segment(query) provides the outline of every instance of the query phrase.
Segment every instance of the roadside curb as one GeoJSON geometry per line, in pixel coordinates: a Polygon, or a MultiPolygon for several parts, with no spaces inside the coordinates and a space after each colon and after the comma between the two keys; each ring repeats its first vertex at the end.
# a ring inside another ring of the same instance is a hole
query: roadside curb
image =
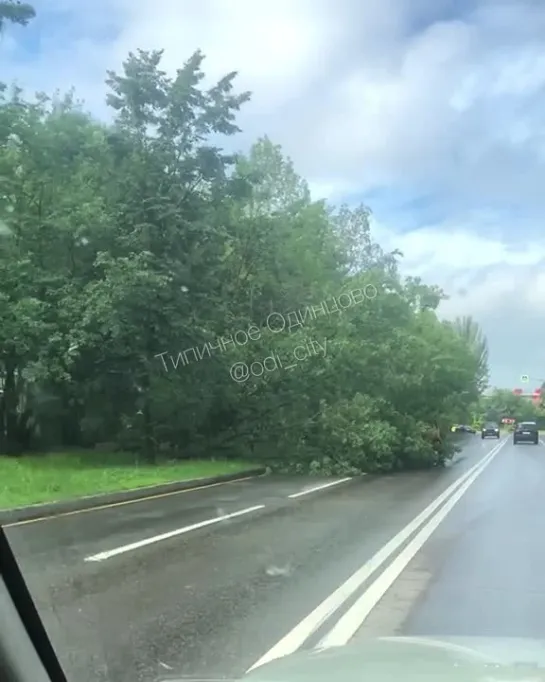
{"type": "Polygon", "coordinates": [[[139,500],[143,501],[167,494],[201,488],[211,485],[236,481],[248,478],[260,476],[266,474],[266,468],[262,467],[211,477],[192,479],[144,487],[65,500],[9,509],[0,509],[0,525],[8,525],[24,521],[29,521],[74,512],[96,509],[106,505],[139,500]]]}

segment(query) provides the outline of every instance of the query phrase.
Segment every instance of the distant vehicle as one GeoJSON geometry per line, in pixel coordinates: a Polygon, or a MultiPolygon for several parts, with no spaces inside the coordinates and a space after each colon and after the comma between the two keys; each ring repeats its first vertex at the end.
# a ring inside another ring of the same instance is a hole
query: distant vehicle
{"type": "Polygon", "coordinates": [[[521,442],[529,442],[537,445],[539,442],[539,431],[536,422],[526,421],[528,422],[521,422],[517,424],[513,436],[513,443],[517,444],[521,442]]]}
{"type": "Polygon", "coordinates": [[[452,431],[458,433],[468,433],[475,434],[476,430],[472,427],[467,425],[456,425],[452,427],[452,431]]]}
{"type": "Polygon", "coordinates": [[[481,434],[482,439],[489,437],[494,437],[500,439],[500,429],[498,424],[494,422],[488,422],[482,427],[481,434]]]}

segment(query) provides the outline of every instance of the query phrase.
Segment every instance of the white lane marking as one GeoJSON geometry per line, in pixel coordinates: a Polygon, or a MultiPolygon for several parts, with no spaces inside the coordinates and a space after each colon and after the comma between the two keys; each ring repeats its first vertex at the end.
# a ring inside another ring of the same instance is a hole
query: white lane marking
{"type": "Polygon", "coordinates": [[[263,509],[266,505],[257,505],[233,513],[227,514],[203,521],[142,540],[93,555],[85,558],[85,562],[96,562],[103,561],[112,557],[141,548],[148,545],[152,544],[208,526],[263,509]]]}
{"type": "Polygon", "coordinates": [[[246,671],[248,672],[273,660],[293,653],[336,611],[361,587],[364,583],[449,497],[458,488],[480,467],[490,460],[506,441],[495,446],[488,455],[460,477],[441,494],[370,559],[298,624],[246,671]]]}
{"type": "Polygon", "coordinates": [[[292,499],[296,498],[321,490],[334,486],[347,481],[352,480],[352,477],[348,477],[331,482],[317,486],[289,495],[288,497],[292,499]]]}
{"type": "Polygon", "coordinates": [[[320,642],[317,648],[326,648],[345,645],[360,628],[370,613],[401,573],[475,481],[490,464],[501,449],[501,446],[486,462],[486,463],[473,473],[466,481],[450,498],[424,526],[411,541],[376,579],[371,584],[363,594],[343,616],[320,642]]]}

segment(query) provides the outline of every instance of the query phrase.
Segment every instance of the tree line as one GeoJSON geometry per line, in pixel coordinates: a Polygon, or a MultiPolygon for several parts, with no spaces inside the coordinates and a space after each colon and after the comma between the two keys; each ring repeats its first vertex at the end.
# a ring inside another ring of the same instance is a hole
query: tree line
{"type": "MultiPolygon", "coordinates": [[[[252,95],[236,90],[236,73],[228,73],[212,87],[204,87],[204,55],[196,51],[172,77],[161,69],[162,51],[138,51],[128,56],[120,73],[106,73],[111,121],[97,121],[71,93],[28,97],[20,88],[3,86],[0,106],[0,379],[2,383],[1,452],[13,455],[56,448],[105,446],[136,451],[149,463],[163,458],[244,457],[284,470],[350,473],[442,465],[454,451],[446,435],[452,423],[467,420],[488,379],[486,340],[473,320],[442,321],[436,311],[446,295],[440,288],[400,274],[401,252],[386,252],[372,238],[367,206],[334,206],[312,197],[308,186],[280,147],[264,136],[245,153],[233,153],[238,112],[252,95]]],[[[15,3],[0,4],[0,24],[11,19],[1,8],[15,3]]]]}
{"type": "MultiPolygon", "coordinates": [[[[514,422],[531,421],[536,421],[539,428],[545,428],[545,413],[542,399],[534,400],[526,396],[521,396],[508,389],[495,389],[488,395],[482,397],[478,405],[478,409],[475,413],[475,421],[480,422],[491,421],[496,422],[500,422],[504,419],[514,420],[514,422]]],[[[545,386],[540,386],[543,392],[545,386]]]]}

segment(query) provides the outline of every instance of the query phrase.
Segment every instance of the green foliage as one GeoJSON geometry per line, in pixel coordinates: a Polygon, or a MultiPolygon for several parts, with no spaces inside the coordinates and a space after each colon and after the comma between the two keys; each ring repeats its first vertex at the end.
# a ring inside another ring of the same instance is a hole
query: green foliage
{"type": "Polygon", "coordinates": [[[258,140],[246,155],[230,156],[221,147],[222,139],[237,133],[236,114],[250,94],[235,92],[235,74],[229,74],[212,87],[204,87],[203,56],[196,52],[171,79],[161,69],[161,51],[130,54],[120,74],[108,73],[113,122],[108,126],[91,119],[71,96],[28,101],[16,88],[0,101],[0,372],[4,380],[3,406],[6,437],[0,448],[9,453],[56,446],[79,447],[110,441],[123,451],[138,448],[151,464],[163,452],[174,458],[250,458],[283,470],[334,473],[376,472],[441,465],[453,454],[447,434],[452,423],[466,419],[479,397],[487,372],[486,344],[475,323],[447,324],[435,312],[445,293],[414,278],[405,279],[398,273],[399,252],[385,253],[371,237],[368,207],[333,207],[312,199],[307,185],[278,147],[266,138],[258,140]],[[238,383],[229,376],[233,363],[258,363],[267,358],[262,377],[238,383]],[[281,333],[271,320],[290,322],[281,333]],[[295,352],[302,362],[288,369],[295,352]]]}
{"type": "Polygon", "coordinates": [[[461,318],[457,318],[454,323],[454,327],[457,331],[465,340],[473,351],[478,363],[479,390],[483,391],[487,388],[489,376],[488,375],[488,344],[478,324],[469,315],[461,318]]]}
{"type": "Polygon", "coordinates": [[[18,0],[0,0],[0,32],[8,22],[25,26],[35,17],[35,10],[30,4],[21,2],[18,0]]]}

